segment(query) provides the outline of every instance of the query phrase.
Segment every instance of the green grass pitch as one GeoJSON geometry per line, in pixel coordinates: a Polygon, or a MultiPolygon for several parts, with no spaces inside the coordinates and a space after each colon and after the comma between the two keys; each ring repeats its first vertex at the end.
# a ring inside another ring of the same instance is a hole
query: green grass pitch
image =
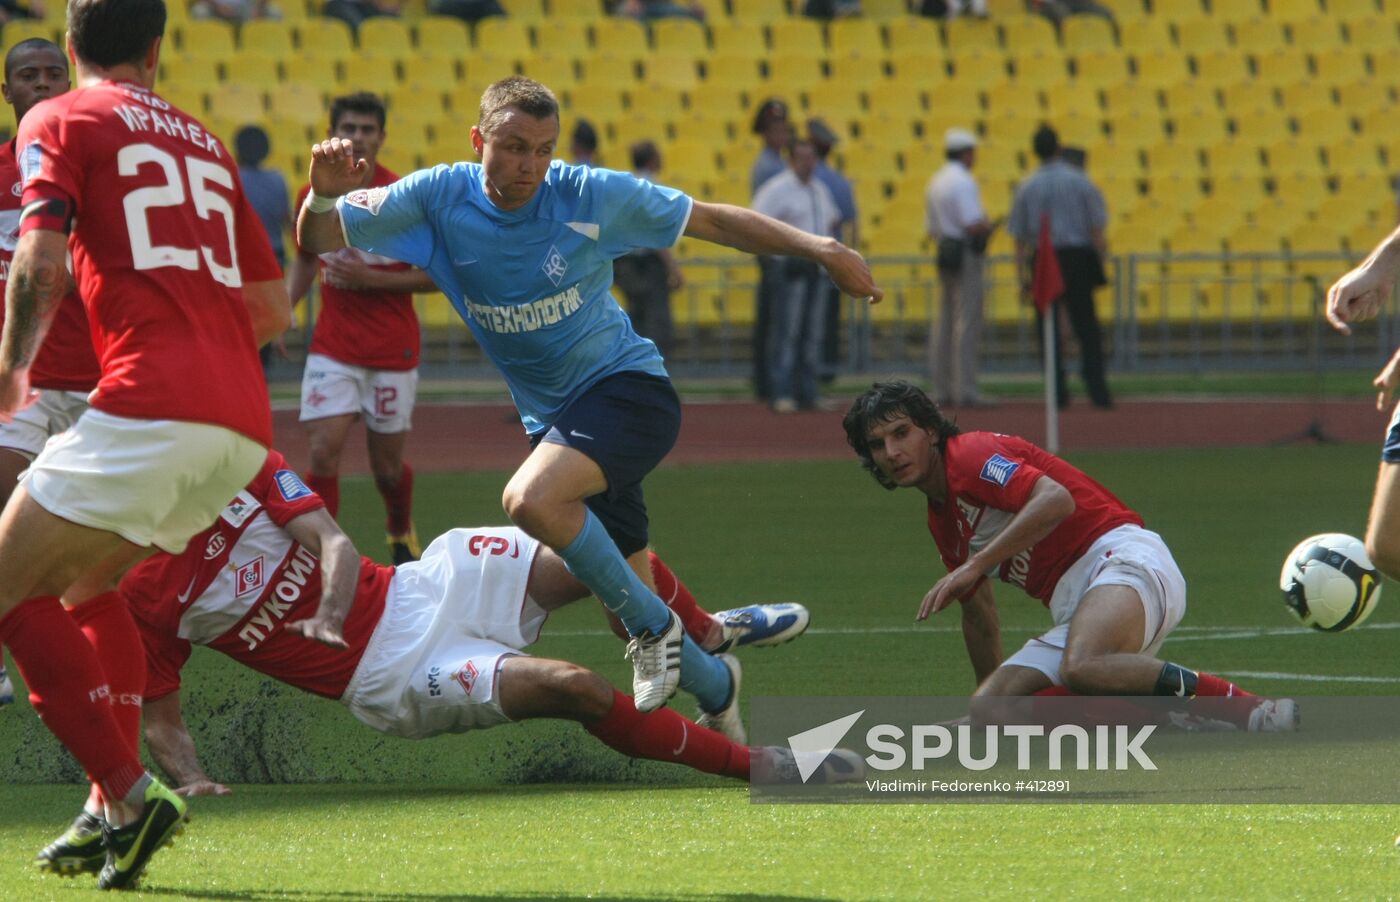
{"type": "MultiPolygon", "coordinates": [[[[201,649],[187,668],[186,712],[211,774],[238,784],[233,798],[196,800],[190,832],[154,862],[144,891],[167,898],[307,900],[769,898],[1387,898],[1400,893],[1400,815],[1386,806],[948,805],[753,806],[744,786],[667,766],[622,760],[571,724],[538,723],[416,743],[385,738],[357,724],[339,706],[270,684],[201,649]]],[[[962,694],[972,683],[955,619],[912,624],[917,601],[943,571],[923,524],[921,495],[880,491],[852,462],[662,468],[648,483],[655,545],[710,610],[757,600],[801,600],[813,610],[813,631],[791,646],[745,652],[745,694],[962,694]]],[[[1293,625],[1275,589],[1281,557],[1300,537],[1322,531],[1362,532],[1375,471],[1375,446],[1296,446],[1286,448],[1096,453],[1069,456],[1138,509],[1170,543],[1191,585],[1187,619],[1163,652],[1173,660],[1212,671],[1283,674],[1239,681],[1262,692],[1317,695],[1400,693],[1394,626],[1400,623],[1400,596],[1383,598],[1368,627],[1343,635],[1259,634],[1257,629],[1293,625]]],[[[83,794],[73,767],[22,702],[0,714],[0,899],[77,899],[93,891],[91,880],[63,881],[31,873],[29,859],[74,814],[83,794]]],[[[424,539],[451,526],[500,522],[501,473],[418,477],[417,521],[424,539]]],[[[583,662],[624,687],[629,671],[596,606],[584,603],[554,615],[536,652],[583,662]]],[[[342,519],[362,549],[383,558],[380,501],[368,481],[347,481],[342,519]]],[[[1047,623],[1045,611],[1009,587],[997,587],[1008,651],[1047,623]]]]}

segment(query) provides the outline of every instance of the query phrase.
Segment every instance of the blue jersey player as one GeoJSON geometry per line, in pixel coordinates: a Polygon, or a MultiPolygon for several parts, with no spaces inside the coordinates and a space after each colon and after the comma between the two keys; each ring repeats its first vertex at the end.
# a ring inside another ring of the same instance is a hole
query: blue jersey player
{"type": "Polygon", "coordinates": [[[505,489],[503,505],[514,523],[553,549],[630,632],[636,706],[645,712],[663,705],[679,684],[698,697],[705,724],[732,734],[738,726],[736,664],[707,654],[683,635],[681,624],[648,586],[647,517],[640,482],[672,448],[680,426],[679,402],[655,345],[637,335],[611,295],[612,260],[635,249],[671,247],[683,234],[758,254],[797,256],[820,262],[841,290],[873,302],[882,296],[861,256],[833,239],[805,233],[743,208],[697,202],[682,193],[608,170],[568,165],[553,160],[560,127],[558,103],[548,87],[516,76],[488,87],[470,141],[481,161],[421,170],[385,188],[358,190],[363,162],[355,159],[348,142],[333,138],[313,147],[309,196],[299,216],[298,235],[303,248],[321,254],[348,245],[419,266],[434,279],[504,375],[534,448],[505,489]]]}

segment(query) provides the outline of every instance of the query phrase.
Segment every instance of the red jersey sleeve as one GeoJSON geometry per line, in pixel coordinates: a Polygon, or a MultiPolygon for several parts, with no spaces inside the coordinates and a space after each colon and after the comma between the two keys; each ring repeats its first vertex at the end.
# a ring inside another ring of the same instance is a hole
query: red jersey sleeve
{"type": "Polygon", "coordinates": [[[236,218],[236,237],[239,263],[244,283],[263,282],[282,279],[282,273],[266,232],[243,191],[240,182],[238,194],[239,206],[236,218]]]}
{"type": "Polygon", "coordinates": [[[1019,511],[1024,507],[1035,484],[1045,473],[997,433],[978,432],[963,435],[956,443],[956,455],[950,459],[949,476],[950,488],[959,496],[1003,511],[1019,511]]]}
{"type": "Polygon", "coordinates": [[[282,526],[299,516],[325,507],[325,502],[308,487],[280,453],[270,451],[262,469],[249,487],[250,492],[262,503],[270,519],[278,526],[282,526]]]}
{"type": "Polygon", "coordinates": [[[60,151],[64,120],[55,104],[45,103],[33,108],[20,123],[16,144],[17,158],[23,184],[22,209],[36,203],[47,204],[40,207],[38,213],[21,219],[20,235],[34,229],[45,229],[62,232],[68,231],[67,213],[71,214],[83,188],[85,166],[77,153],[60,151]]]}

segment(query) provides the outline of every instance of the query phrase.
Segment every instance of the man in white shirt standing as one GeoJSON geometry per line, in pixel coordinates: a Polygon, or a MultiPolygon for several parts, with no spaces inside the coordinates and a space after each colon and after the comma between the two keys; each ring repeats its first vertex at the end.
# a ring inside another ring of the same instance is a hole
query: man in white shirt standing
{"type": "MultiPolygon", "coordinates": [[[[813,409],[818,405],[817,387],[825,325],[825,307],[828,300],[823,271],[802,257],[775,257],[772,264],[775,272],[772,318],[767,334],[766,354],[773,411],[787,414],[800,409],[813,409]]],[[[814,175],[819,157],[810,139],[794,139],[789,148],[789,168],[765,182],[754,196],[753,209],[796,228],[818,235],[831,235],[841,215],[830,190],[814,175]]]]}
{"type": "Polygon", "coordinates": [[[977,390],[978,355],[983,319],[983,278],[985,249],[992,230],[981,201],[979,188],[972,174],[978,140],[970,131],[953,127],[945,133],[946,163],[932,178],[926,191],[926,229],[937,246],[937,263],[941,289],[941,311],[929,336],[929,370],[941,405],[980,406],[986,404],[977,390]]]}

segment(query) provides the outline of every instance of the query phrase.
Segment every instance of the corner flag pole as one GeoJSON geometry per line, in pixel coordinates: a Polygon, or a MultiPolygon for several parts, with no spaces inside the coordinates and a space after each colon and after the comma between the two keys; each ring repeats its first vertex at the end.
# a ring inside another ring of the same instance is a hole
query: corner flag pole
{"type": "Polygon", "coordinates": [[[1059,435],[1058,406],[1056,396],[1054,357],[1056,322],[1055,308],[1053,304],[1042,316],[1044,370],[1046,429],[1046,450],[1053,454],[1059,454],[1059,435]]]}
{"type": "Polygon", "coordinates": [[[1046,412],[1046,449],[1052,453],[1059,453],[1059,440],[1058,407],[1056,393],[1056,312],[1055,302],[1065,293],[1065,282],[1051,239],[1051,224],[1049,212],[1041,214],[1031,285],[1032,299],[1041,316],[1043,348],[1046,412]]]}

